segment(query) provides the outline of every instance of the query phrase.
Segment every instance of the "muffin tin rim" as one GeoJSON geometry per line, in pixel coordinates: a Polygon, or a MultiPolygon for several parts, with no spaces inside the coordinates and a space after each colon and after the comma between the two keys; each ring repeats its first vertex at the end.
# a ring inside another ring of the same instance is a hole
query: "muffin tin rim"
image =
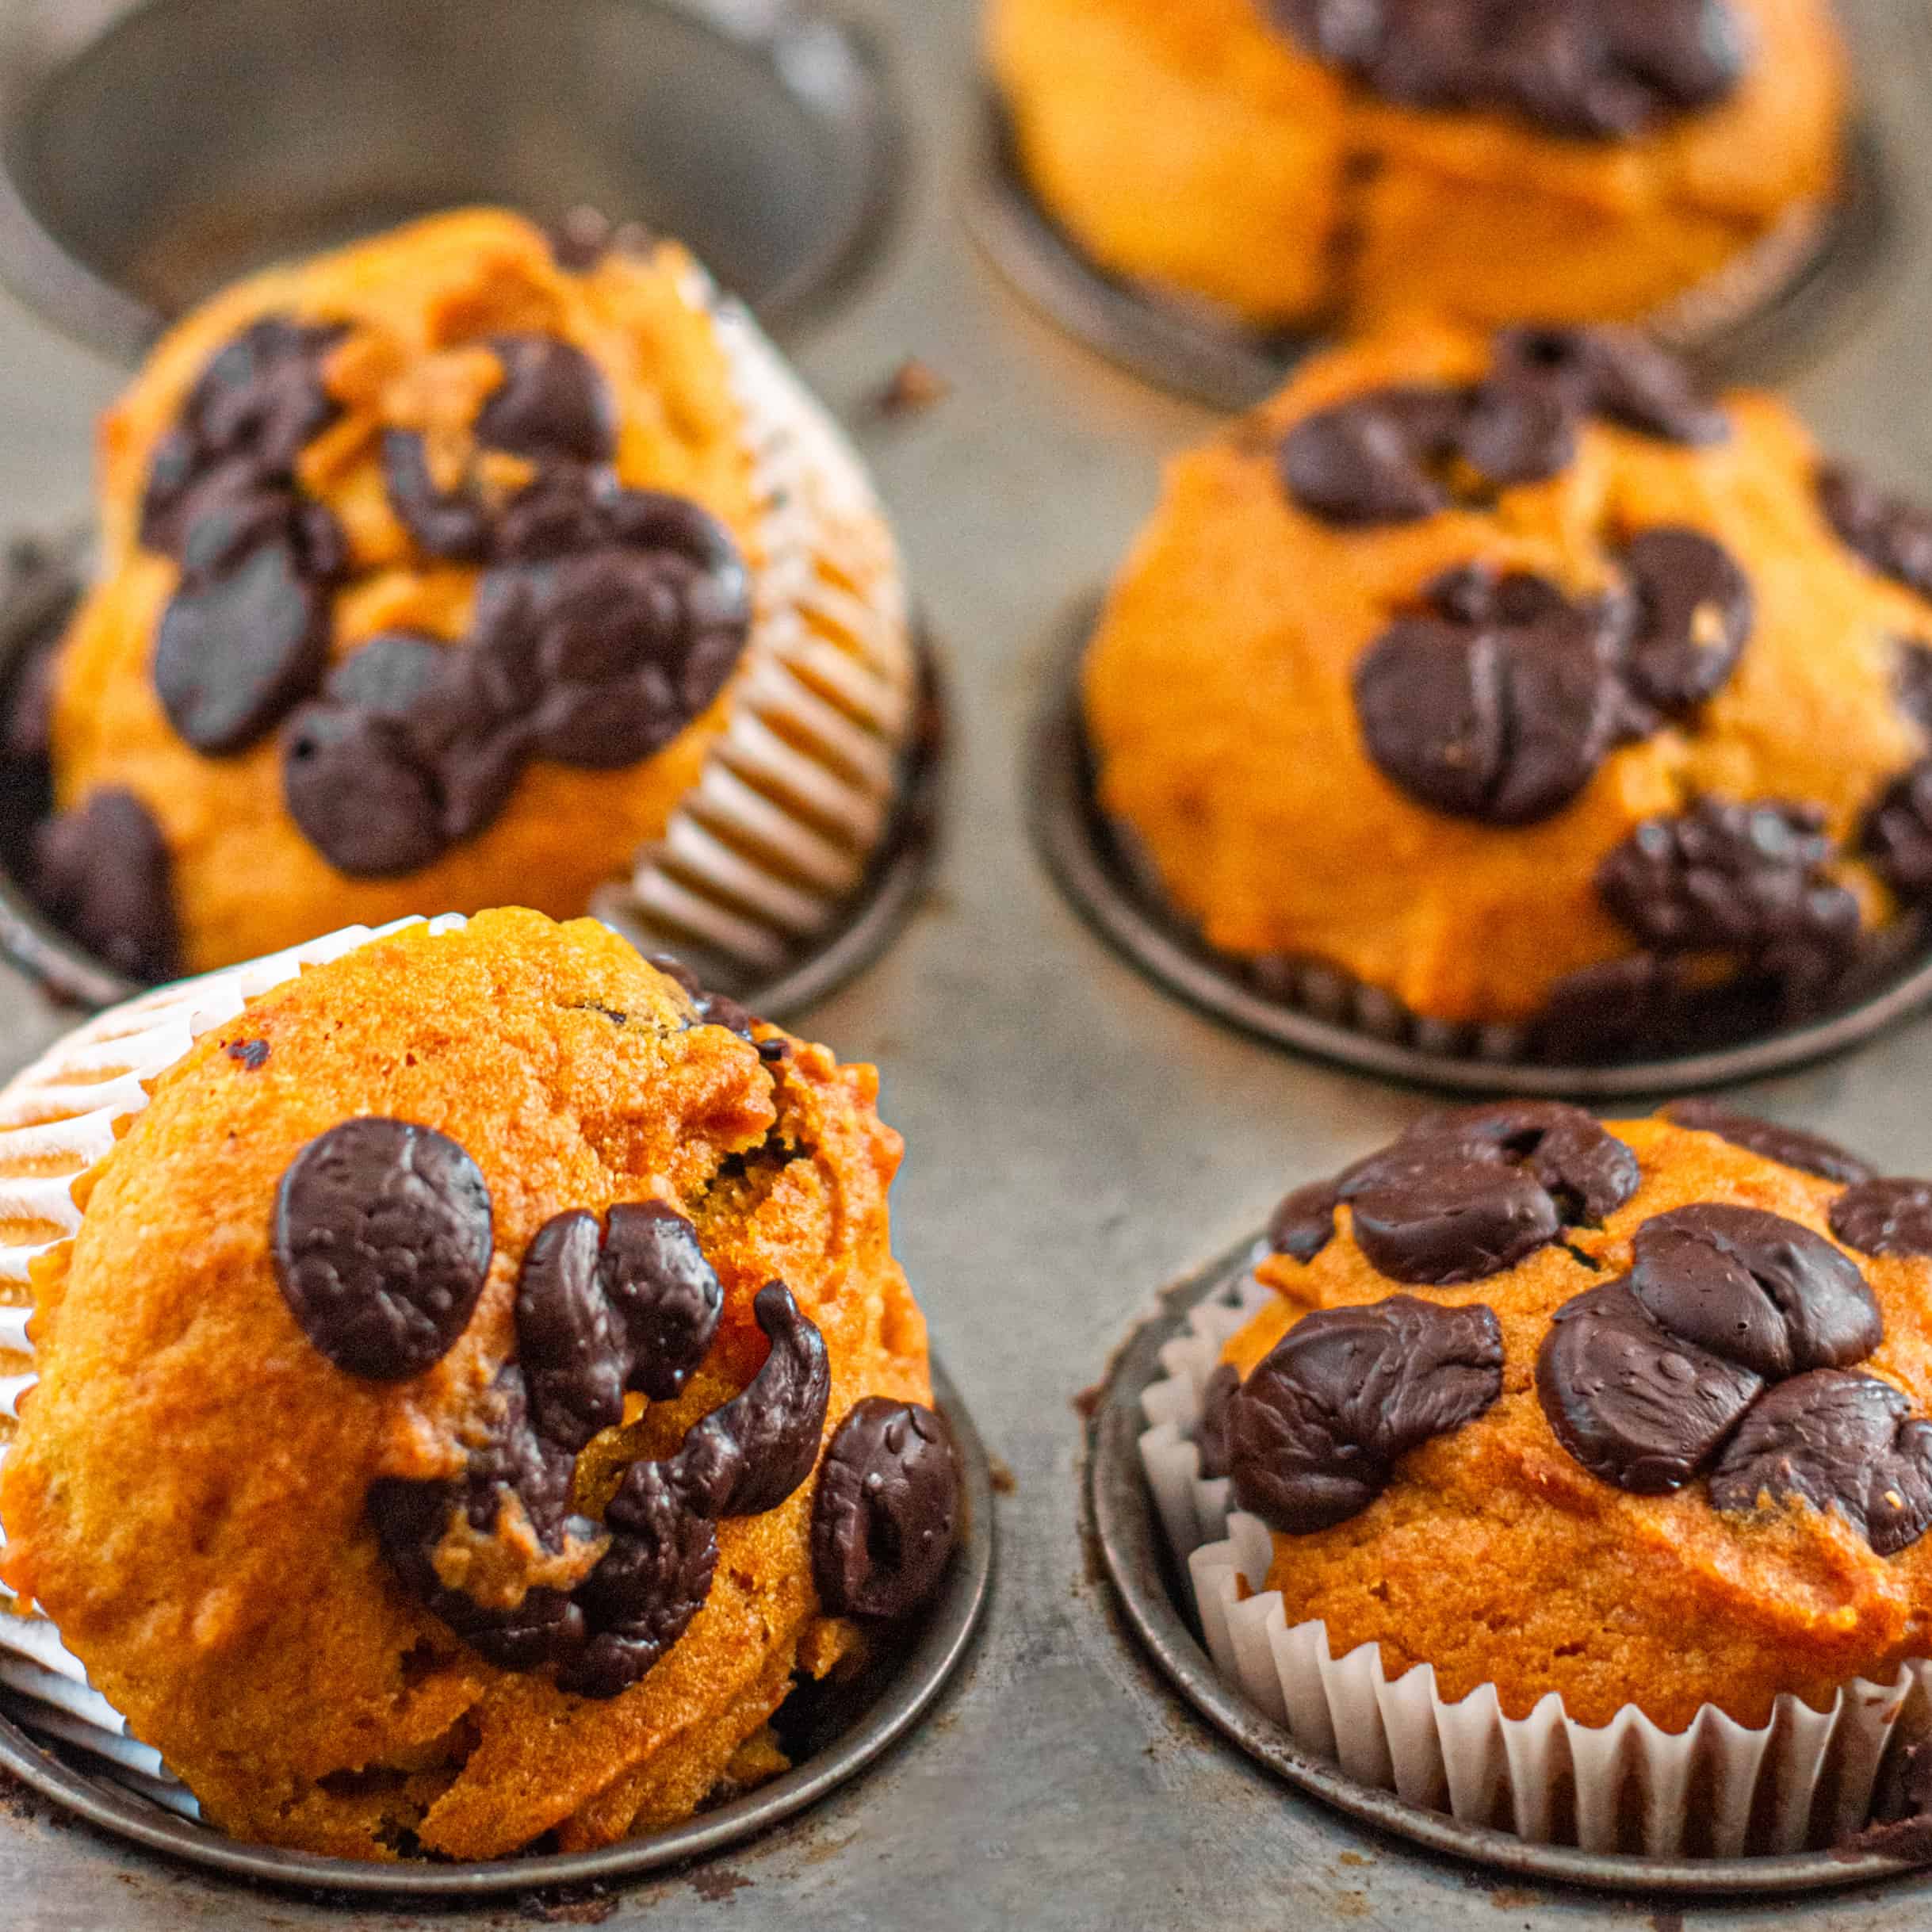
{"type": "Polygon", "coordinates": [[[82,1771],[20,1724],[14,1693],[0,1692],[0,1766],[67,1811],[116,1837],[236,1879],[361,1897],[430,1897],[469,1900],[635,1877],[709,1856],[796,1816],[867,1768],[916,1727],[964,1659],[984,1616],[995,1571],[997,1536],[993,1486],[988,1450],[962,1398],[935,1352],[930,1363],[935,1402],[949,1423],[960,1456],[966,1505],[964,1528],[940,1595],[925,1613],[897,1670],[858,1720],[822,1750],[758,1789],[668,1830],[587,1851],[441,1864],[425,1860],[381,1864],[289,1850],[231,1838],[209,1826],[175,1815],[100,1775],[82,1771]]]}
{"type": "MultiPolygon", "coordinates": [[[[807,943],[775,975],[733,993],[763,1017],[781,1024],[799,1016],[876,962],[900,934],[930,878],[940,840],[954,726],[953,706],[942,652],[922,614],[916,610],[909,629],[916,675],[913,725],[900,758],[901,779],[888,826],[867,863],[862,882],[832,924],[807,943]]],[[[9,868],[0,862],[0,955],[63,1006],[91,1014],[154,989],[124,978],[52,924],[9,868]]],[[[0,691],[7,689],[17,658],[59,620],[69,572],[84,593],[83,560],[92,539],[86,526],[78,526],[38,543],[33,564],[0,586],[0,691]]],[[[424,917],[448,909],[425,909],[424,917]]]]}
{"type": "Polygon", "coordinates": [[[1149,1425],[1139,1406],[1142,1390],[1164,1373],[1158,1349],[1183,1330],[1188,1310],[1231,1287],[1265,1249],[1265,1235],[1255,1235],[1160,1291],[1153,1311],[1135,1322],[1108,1364],[1085,1437],[1081,1498],[1083,1532],[1097,1550],[1121,1616],[1152,1663],[1202,1719],[1268,1772],[1364,1824],[1395,1834],[1427,1850],[1539,1880],[1613,1893],[1665,1893],[1716,1899],[1823,1892],[1922,1873],[1922,1868],[1873,1853],[1842,1850],[1734,1860],[1661,1859],[1536,1844],[1494,1827],[1469,1825],[1351,1778],[1336,1764],[1307,1751],[1219,1676],[1167,1579],[1173,1571],[1138,1452],[1138,1437],[1149,1425]]]}
{"type": "MultiPolygon", "coordinates": [[[[1050,214],[1025,179],[1015,153],[1009,114],[994,79],[983,73],[962,204],[966,225],[977,246],[1008,285],[1047,320],[1119,369],[1170,394],[1227,413],[1253,408],[1282,385],[1302,360],[1333,343],[1331,332],[1251,328],[1202,302],[1111,274],[1092,262],[1050,214]]],[[[1880,293],[1899,220],[1890,166],[1873,115],[1854,102],[1846,124],[1844,188],[1797,265],[1721,326],[1668,337],[1673,346],[1723,376],[1782,377],[1810,362],[1858,324],[1880,293]]]]}
{"type": "MultiPolygon", "coordinates": [[[[626,3],[668,12],[761,57],[774,84],[848,142],[860,172],[860,186],[843,220],[767,293],[749,304],[762,325],[774,328],[813,319],[848,293],[885,237],[899,202],[909,138],[881,38],[862,23],[837,10],[778,4],[750,14],[723,0],[626,0],[626,3]],[[810,31],[832,35],[844,50],[859,92],[849,113],[834,117],[801,80],[823,63],[794,56],[800,34],[810,31]]],[[[83,260],[37,214],[21,184],[10,141],[0,139],[0,280],[36,317],[61,335],[125,368],[136,365],[176,319],[83,260]]],[[[29,23],[23,9],[0,23],[0,136],[11,128],[24,103],[139,13],[157,10],[170,0],[105,0],[92,9],[63,14],[44,6],[29,23]]]]}
{"type": "Polygon", "coordinates": [[[1262,991],[1190,932],[1176,910],[1153,902],[1108,848],[1108,832],[1092,790],[1091,757],[1081,715],[1078,673],[1104,602],[1104,591],[1089,591],[1072,602],[1058,622],[1062,634],[1032,721],[1027,759],[1027,817],[1035,851],[1065,897],[1086,924],[1158,989],[1222,1023],[1277,1049],[1295,1051],[1401,1084],[1447,1092],[1601,1101],[1666,1098],[1765,1077],[1849,1051],[1932,1003],[1932,945],[1922,949],[1917,963],[1875,993],[1813,1021],[1735,1044],[1670,1058],[1578,1065],[1450,1054],[1379,1037],[1262,991]]]}

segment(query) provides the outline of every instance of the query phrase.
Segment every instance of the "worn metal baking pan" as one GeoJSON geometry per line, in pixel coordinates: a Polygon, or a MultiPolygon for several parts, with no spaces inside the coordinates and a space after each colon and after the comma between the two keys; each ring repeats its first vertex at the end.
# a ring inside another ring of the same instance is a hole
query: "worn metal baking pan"
{"type": "Polygon", "coordinates": [[[135,362],[166,322],[241,273],[435,210],[476,201],[505,202],[553,224],[584,205],[678,235],[767,321],[786,319],[825,296],[877,235],[898,173],[898,129],[878,61],[866,39],[818,13],[757,0],[13,0],[0,14],[0,275],[53,324],[117,361],[135,362]]]}
{"type": "MultiPolygon", "coordinates": [[[[90,1754],[38,1734],[33,1723],[40,1707],[9,1690],[0,1690],[0,1766],[92,1825],[143,1846],[230,1876],[365,1898],[407,1896],[476,1899],[632,1877],[716,1852],[792,1817],[864,1769],[920,1721],[967,1651],[989,1594],[994,1562],[995,1514],[988,1453],[957,1391],[935,1360],[932,1369],[935,1400],[955,1434],[965,1480],[963,1532],[939,1596],[909,1631],[851,1685],[794,1693],[815,1706],[789,1739],[795,1766],[768,1784],[669,1829],[589,1852],[530,1855],[487,1861],[369,1863],[243,1842],[163,1808],[114,1780],[90,1754]]],[[[786,1735],[786,1708],[775,1722],[786,1735]]]]}
{"type": "MultiPolygon", "coordinates": [[[[889,827],[851,898],[832,925],[804,942],[773,971],[763,974],[720,955],[691,955],[706,984],[752,1005],[759,1016],[781,1023],[808,1009],[870,963],[885,950],[918,901],[937,847],[948,742],[947,686],[938,652],[923,630],[916,636],[920,683],[915,723],[901,760],[902,780],[889,827]]],[[[142,989],[55,927],[35,903],[23,883],[31,828],[50,808],[44,774],[13,756],[0,741],[0,951],[62,1004],[91,1011],[116,1004],[142,989]]],[[[0,590],[0,721],[11,715],[13,696],[40,655],[56,641],[81,593],[90,547],[85,531],[46,540],[17,539],[7,553],[0,590]]]]}
{"type": "MultiPolygon", "coordinates": [[[[984,251],[1024,296],[1088,345],[1139,377],[1215,408],[1238,411],[1260,403],[1279,388],[1302,358],[1322,345],[1319,335],[1288,331],[1263,331],[1212,306],[1111,274],[1097,266],[1044,208],[1023,175],[1006,110],[989,86],[985,92],[965,201],[967,224],[984,251]]],[[[1846,142],[1842,193],[1801,247],[1767,272],[1765,288],[1737,302],[1693,291],[1693,300],[1658,320],[1657,334],[1720,377],[1763,380],[1788,372],[1857,320],[1876,295],[1875,277],[1891,258],[1896,218],[1884,154],[1873,123],[1857,123],[1846,142]]]]}
{"type": "Polygon", "coordinates": [[[1099,1397],[1088,1437],[1085,1502],[1088,1528],[1127,1623],[1176,1689],[1223,1735],[1279,1777],[1356,1818],[1435,1850],[1540,1879],[1614,1892],[1727,1897],[1842,1888],[1907,1871],[1898,1861],[1849,1849],[1737,1860],[1656,1859],[1531,1843],[1509,1832],[1465,1823],[1349,1777],[1337,1764],[1307,1750],[1224,1681],[1204,1651],[1180,1574],[1169,1555],[1136,1445],[1147,1424],[1139,1405],[1142,1391],[1164,1373],[1158,1350],[1184,1328],[1186,1313],[1199,1303],[1228,1294],[1265,1248],[1257,1238],[1162,1293],[1157,1312],[1138,1326],[1113,1360],[1099,1397]]]}
{"type": "Polygon", "coordinates": [[[1800,1024],[1673,1056],[1574,1065],[1528,1056],[1513,1031],[1451,1027],[1415,1018],[1381,992],[1353,985],[1324,968],[1270,973],[1210,947],[1134,859],[1095,798],[1093,766],[1081,720],[1078,668],[1097,615],[1098,599],[1085,598],[1070,611],[1034,727],[1028,770],[1028,814],[1039,855],[1069,898],[1092,926],[1157,984],[1218,1019],[1273,1044],[1318,1055],[1366,1073],[1452,1091],[1603,1099],[1666,1096],[1763,1077],[1846,1050],[1932,1004],[1932,955],[1922,943],[1875,967],[1847,1004],[1800,1024]]]}

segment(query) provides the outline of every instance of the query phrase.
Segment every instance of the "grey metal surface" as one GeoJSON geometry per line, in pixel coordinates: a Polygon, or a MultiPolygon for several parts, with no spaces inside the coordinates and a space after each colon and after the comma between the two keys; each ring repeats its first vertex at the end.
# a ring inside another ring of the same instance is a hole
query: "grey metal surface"
{"type": "Polygon", "coordinates": [[[1085,1486],[1088,1528],[1131,1628],[1177,1689],[1228,1739],[1289,1782],[1358,1819],[1424,1846],[1514,1873],[1639,1896],[1664,1890],[1704,1898],[1744,1895],[1777,1897],[1807,1891],[1841,1889],[1899,1874],[1898,1861],[1850,1849],[1741,1859],[1652,1859],[1528,1842],[1514,1833],[1467,1823],[1352,1778],[1333,1762],[1305,1750],[1218,1673],[1204,1648],[1184,1578],[1169,1549],[1142,1466],[1138,1440],[1148,1425],[1140,1404],[1144,1391],[1169,1372],[1158,1357],[1162,1345],[1185,1330],[1188,1312],[1206,1302],[1232,1303],[1234,1288],[1268,1250],[1265,1236],[1257,1235],[1162,1295],[1159,1310],[1141,1325],[1115,1359],[1094,1414],[1085,1486]]]}
{"type": "MultiPolygon", "coordinates": [[[[955,214],[961,172],[973,137],[974,10],[969,0],[863,0],[893,51],[918,140],[909,209],[886,258],[840,311],[791,342],[806,373],[862,436],[899,519],[914,580],[954,671],[961,736],[947,849],[928,901],[886,958],[812,1016],[808,1031],[884,1068],[883,1107],[909,1146],[895,1199],[895,1234],[951,1372],[1014,1484],[1000,1502],[1001,1570],[985,1637],[926,1723],[886,1759],[793,1824],[702,1865],[616,1892],[606,1926],[861,1932],[908,1927],[1134,1932],[1677,1932],[1681,1900],[1608,1901],[1416,1852],[1284,1787],[1194,1716],[1120,1627],[1078,1534],[1079,1391],[1094,1382],[1157,1287],[1225,1249],[1260,1222],[1283,1190],[1384,1140],[1429,1103],[1424,1097],[1261,1048],[1177,1004],[1087,933],[1027,847],[1020,774],[1025,731],[1067,599],[1105,575],[1155,499],[1161,460],[1215,420],[1120,377],[1035,317],[977,259],[955,214]],[[955,384],[951,398],[921,415],[880,419],[870,400],[902,357],[917,354],[955,384]]],[[[1922,373],[1932,323],[1932,145],[1922,136],[1932,78],[1919,63],[1918,0],[1857,0],[1872,99],[1893,136],[1905,228],[1888,302],[1793,389],[1829,442],[1896,481],[1932,484],[1932,410],[1922,373]]],[[[176,1867],[33,1809],[0,1820],[0,1899],[21,1932],[166,1928],[526,1927],[547,1905],[421,1913],[272,1896],[176,1867]]],[[[8,313],[0,316],[0,523],[45,522],[84,507],[90,414],[113,390],[113,373],[8,313]]],[[[1932,1027],[1919,1023],[1840,1060],[1752,1088],[1739,1098],[1865,1147],[1900,1171],[1932,1170],[1932,1027]]],[[[1693,1932],[1916,1932],[1932,1915],[1931,1877],[1792,1903],[1691,1906],[1693,1932]]],[[[17,980],[0,976],[0,1057],[14,1065],[60,1025],[17,980]]]]}

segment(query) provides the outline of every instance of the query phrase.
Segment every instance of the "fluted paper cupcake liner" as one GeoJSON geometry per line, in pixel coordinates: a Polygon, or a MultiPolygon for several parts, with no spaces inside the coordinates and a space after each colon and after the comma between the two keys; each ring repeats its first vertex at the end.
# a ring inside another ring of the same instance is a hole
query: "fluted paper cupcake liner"
{"type": "MultiPolygon", "coordinates": [[[[205,1034],[235,1019],[251,999],[388,934],[423,922],[410,919],[377,929],[355,926],[270,957],[163,987],[102,1013],[62,1039],[0,1090],[0,1460],[11,1444],[21,1397],[36,1379],[28,1323],[33,1310],[33,1265],[74,1237],[82,1221],[74,1189],[105,1157],[130,1121],[146,1107],[152,1084],[205,1034]]],[[[117,1781],[186,1816],[199,1816],[194,1800],[152,1748],[132,1736],[124,1719],[96,1689],[49,1619],[0,1587],[0,1685],[27,1702],[21,1720],[40,1732],[89,1752],[117,1781]]],[[[428,923],[432,934],[460,928],[462,919],[450,915],[428,923]]]]}
{"type": "Polygon", "coordinates": [[[1188,1330],[1161,1352],[1168,1375],[1144,1391],[1141,1456],[1168,1541],[1188,1576],[1207,1647],[1219,1674],[1308,1750],[1338,1762],[1349,1776],[1468,1823],[1508,1830],[1531,1842],[1653,1857],[1777,1855],[1831,1846],[1865,1824],[1880,1767],[1896,1729],[1932,1727],[1932,1662],[1910,1662],[1888,1685],[1859,1679],[1842,1688],[1830,1711],[1815,1712],[1795,1696],[1779,1698],[1767,1725],[1747,1727],[1707,1704],[1681,1735],[1664,1731],[1633,1704],[1599,1727],[1578,1723],[1551,1692],[1522,1719],[1505,1716],[1493,1684],[1448,1702],[1426,1662],[1389,1679],[1373,1641],[1337,1658],[1320,1620],[1288,1625],[1280,1593],[1264,1588],[1274,1545],[1265,1524],[1230,1507],[1229,1481],[1203,1479],[1194,1441],[1206,1383],[1227,1340],[1272,1296],[1249,1276],[1226,1299],[1192,1310],[1188,1330]]]}
{"type": "Polygon", "coordinates": [[[759,521],[753,623],[728,724],[660,840],[640,854],[630,878],[600,896],[596,911],[646,943],[689,954],[693,947],[742,967],[768,971],[832,922],[859,886],[889,824],[915,718],[916,672],[902,576],[894,541],[857,453],[739,304],[723,297],[694,265],[683,286],[686,300],[710,313],[748,434],[759,521]]]}

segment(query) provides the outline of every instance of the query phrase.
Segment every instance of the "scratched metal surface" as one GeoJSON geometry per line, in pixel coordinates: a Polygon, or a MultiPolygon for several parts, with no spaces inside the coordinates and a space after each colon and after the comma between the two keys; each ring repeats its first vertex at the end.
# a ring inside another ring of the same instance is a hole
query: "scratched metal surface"
{"type": "MultiPolygon", "coordinates": [[[[902,219],[880,262],[841,306],[790,345],[829,400],[859,430],[897,514],[916,581],[954,669],[962,733],[949,844],[928,904],[889,957],[812,1017],[809,1030],[885,1069],[885,1106],[910,1148],[896,1199],[897,1244],[984,1433],[1012,1471],[991,1625],[974,1656],[916,1739],[801,1823],[708,1865],[604,1897],[457,1911],[373,1910],[252,1891],[162,1865],[22,1802],[0,1819],[0,1898],[20,1932],[104,1928],[513,1926],[542,1922],[785,1927],[1251,1928],[1675,1927],[1670,1907],[1552,1892],[1407,1852],[1272,1783],[1193,1719],[1126,1643],[1081,1552],[1075,1524],[1081,1425],[1072,1403],[1158,1286],[1251,1230],[1284,1188],[1390,1135],[1425,1099],[1272,1053],[1180,1008],[1104,951],[1047,886],[1024,841],[1020,787],[1024,728],[1064,603],[1102,576],[1153,501],[1161,460],[1212,420],[1115,374],[1033,318],[975,258],[955,217],[958,178],[972,135],[970,0],[864,0],[890,45],[912,111],[916,152],[902,219]],[[951,381],[951,398],[918,417],[883,421],[866,404],[895,364],[916,353],[951,381]]],[[[1856,7],[1869,86],[1903,181],[1905,223],[1884,303],[1792,388],[1830,442],[1901,482],[1932,472],[1923,344],[1932,332],[1932,155],[1916,0],[1862,0],[1856,7]]],[[[0,525],[57,519],[84,507],[90,420],[117,375],[9,308],[0,312],[0,525]]],[[[1751,1103],[1872,1150],[1895,1169],[1932,1170],[1932,1022],[1892,1035],[1846,1059],[1746,1091],[1751,1103]]],[[[1932,1877],[1801,1904],[1692,1909],[1696,1927],[1904,1932],[1932,1914],[1932,1877]]],[[[0,967],[0,1073],[22,1062],[63,1023],[0,967]]]]}

